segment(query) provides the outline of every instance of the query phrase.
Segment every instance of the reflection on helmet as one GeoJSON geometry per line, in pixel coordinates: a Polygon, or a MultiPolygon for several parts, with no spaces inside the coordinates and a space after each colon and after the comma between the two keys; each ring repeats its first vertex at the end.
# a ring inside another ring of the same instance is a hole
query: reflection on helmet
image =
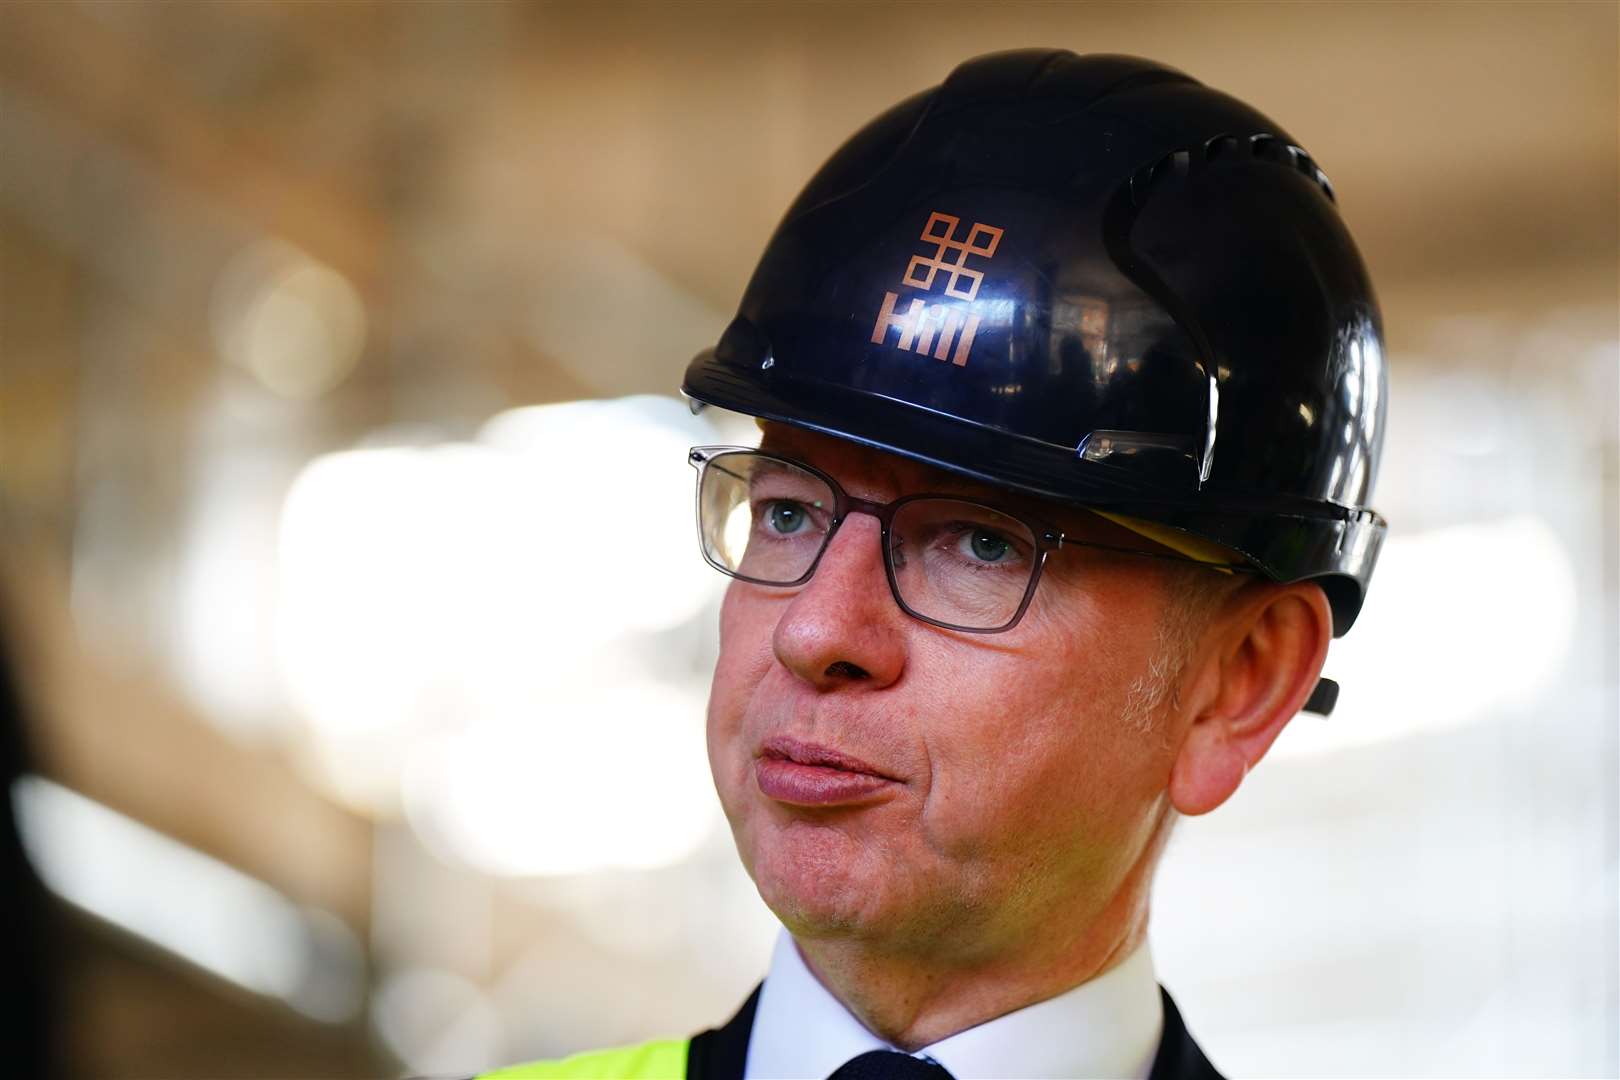
{"type": "Polygon", "coordinates": [[[1337,634],[1346,631],[1359,610],[1386,526],[1368,506],[1382,439],[1386,378],[1377,301],[1324,174],[1287,133],[1247,106],[1163,65],[1128,57],[1024,49],[966,61],[941,86],[900,103],[856,133],[815,175],[779,225],[723,338],[689,365],[682,390],[694,400],[855,440],[1004,486],[1147,520],[1233,549],[1277,581],[1319,580],[1333,604],[1337,634]]]}

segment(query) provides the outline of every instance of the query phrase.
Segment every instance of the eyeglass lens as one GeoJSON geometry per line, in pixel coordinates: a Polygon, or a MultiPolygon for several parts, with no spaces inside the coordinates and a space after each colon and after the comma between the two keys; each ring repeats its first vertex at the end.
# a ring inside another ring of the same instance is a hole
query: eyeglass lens
{"type": "MultiPolygon", "coordinates": [[[[912,614],[964,629],[995,629],[1010,623],[1021,607],[1039,559],[1037,540],[1026,524],[995,510],[956,498],[928,497],[904,501],[895,508],[890,524],[887,555],[898,599],[912,614]]],[[[824,479],[785,461],[747,451],[716,455],[703,471],[699,500],[700,531],[707,557],[727,573],[763,584],[800,585],[815,566],[833,528],[838,496],[824,479]]]]}

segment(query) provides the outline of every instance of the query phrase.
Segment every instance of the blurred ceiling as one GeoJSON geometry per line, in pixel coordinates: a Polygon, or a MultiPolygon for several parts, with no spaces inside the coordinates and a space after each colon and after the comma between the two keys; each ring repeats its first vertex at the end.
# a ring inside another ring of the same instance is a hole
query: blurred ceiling
{"type": "MultiPolygon", "coordinates": [[[[522,336],[537,292],[567,266],[555,254],[582,233],[617,242],[716,313],[729,313],[769,230],[798,186],[842,138],[883,107],[939,80],[966,55],[1029,44],[1151,55],[1263,107],[1324,163],[1386,299],[1393,344],[1399,349],[1435,313],[1613,301],[1617,217],[1616,6],[1606,3],[897,5],[652,4],[648,5],[112,4],[10,5],[0,51],[12,168],[40,179],[85,141],[160,179],[175,216],[223,215],[297,244],[355,280],[364,294],[429,323],[435,310],[474,308],[489,333],[522,336]]],[[[666,353],[612,374],[621,389],[668,390],[683,359],[703,341],[669,340],[666,353]]],[[[30,197],[82,215],[71,182],[19,197],[15,177],[8,213],[34,218],[30,197]]],[[[208,281],[210,266],[140,269],[180,279],[169,303],[195,302],[182,285],[208,281]]],[[[186,253],[194,261],[221,257],[217,242],[186,253]]]]}

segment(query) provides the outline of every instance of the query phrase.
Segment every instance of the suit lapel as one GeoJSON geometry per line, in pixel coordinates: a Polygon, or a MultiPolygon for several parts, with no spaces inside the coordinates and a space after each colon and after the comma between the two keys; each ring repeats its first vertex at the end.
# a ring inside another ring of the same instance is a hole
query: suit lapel
{"type": "Polygon", "coordinates": [[[687,1061],[686,1080],[743,1080],[748,1046],[761,989],[757,985],[737,1014],[722,1027],[701,1032],[690,1040],[687,1061]]]}
{"type": "Polygon", "coordinates": [[[1192,1038],[1177,1008],[1168,993],[1160,987],[1165,1022],[1160,1044],[1148,1080],[1222,1080],[1220,1075],[1192,1038]]]}

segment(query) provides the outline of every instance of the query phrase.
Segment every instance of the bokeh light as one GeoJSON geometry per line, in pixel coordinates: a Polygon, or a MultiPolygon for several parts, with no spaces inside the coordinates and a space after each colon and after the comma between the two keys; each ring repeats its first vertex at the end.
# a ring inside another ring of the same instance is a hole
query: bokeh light
{"type": "MultiPolygon", "coordinates": [[[[547,770],[553,761],[590,762],[617,745],[655,744],[661,751],[597,774],[600,785],[700,739],[690,720],[692,681],[660,685],[652,673],[637,677],[637,639],[687,624],[716,596],[721,584],[696,556],[687,447],[714,437],[713,427],[672,398],[644,397],[605,402],[577,402],[515,410],[490,419],[475,442],[348,451],[312,461],[288,493],[282,524],[278,633],[289,694],[310,725],[325,774],[344,799],[384,813],[398,807],[400,780],[410,760],[433,760],[449,770],[435,778],[418,763],[413,820],[437,822],[433,836],[467,850],[475,863],[507,872],[558,872],[660,861],[690,849],[711,815],[691,808],[708,800],[706,782],[676,784],[669,813],[647,827],[642,841],[608,822],[603,834],[562,835],[578,770],[542,785],[536,773],[504,774],[505,795],[470,778],[487,767],[547,770]],[[553,857],[521,840],[532,814],[501,827],[502,814],[520,807],[521,788],[533,786],[553,857]],[[589,700],[605,689],[620,696],[589,700]]],[[[686,755],[701,779],[703,762],[686,755]]]]}
{"type": "Polygon", "coordinates": [[[342,275],[283,242],[263,242],[243,249],[221,273],[214,298],[213,322],[217,345],[225,358],[280,396],[306,400],[324,394],[344,379],[355,366],[364,345],[366,333],[365,308],[355,288],[342,275]]]}

